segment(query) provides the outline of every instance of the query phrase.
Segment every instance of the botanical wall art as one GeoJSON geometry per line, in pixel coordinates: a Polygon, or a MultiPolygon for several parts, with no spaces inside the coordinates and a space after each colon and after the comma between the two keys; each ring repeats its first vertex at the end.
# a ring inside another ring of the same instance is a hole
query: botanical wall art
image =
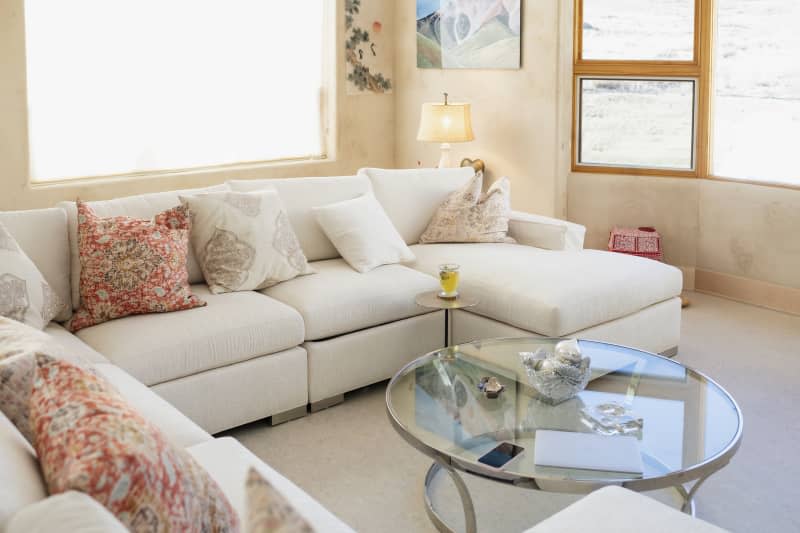
{"type": "Polygon", "coordinates": [[[421,68],[442,68],[447,69],[470,68],[497,69],[518,69],[521,65],[521,0],[417,0],[416,8],[417,28],[417,65],[421,68]]]}
{"type": "Polygon", "coordinates": [[[392,66],[391,59],[390,46],[385,42],[387,38],[384,34],[384,25],[381,21],[382,10],[385,6],[382,0],[345,0],[345,23],[346,35],[345,52],[347,71],[347,94],[384,93],[391,92],[392,84],[388,76],[392,66]]]}

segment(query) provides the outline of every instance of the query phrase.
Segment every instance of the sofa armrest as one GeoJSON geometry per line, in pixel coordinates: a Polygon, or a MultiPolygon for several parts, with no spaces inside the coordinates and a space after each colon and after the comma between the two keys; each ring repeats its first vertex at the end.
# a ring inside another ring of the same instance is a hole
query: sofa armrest
{"type": "Polygon", "coordinates": [[[569,251],[583,250],[586,228],[581,225],[562,220],[549,217],[516,211],[512,211],[509,223],[509,236],[521,244],[550,250],[569,251]]]}

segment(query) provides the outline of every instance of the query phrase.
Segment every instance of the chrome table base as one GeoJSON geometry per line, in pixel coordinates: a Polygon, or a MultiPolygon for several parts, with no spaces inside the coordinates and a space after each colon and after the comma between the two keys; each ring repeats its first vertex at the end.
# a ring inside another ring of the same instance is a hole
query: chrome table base
{"type": "MultiPolygon", "coordinates": [[[[457,488],[463,509],[467,533],[477,533],[477,525],[475,509],[470,493],[460,474],[449,465],[443,462],[436,461],[429,468],[426,474],[424,484],[424,500],[428,517],[439,532],[446,533],[455,533],[455,530],[448,525],[436,510],[433,504],[430,492],[435,478],[443,470],[447,473],[457,488]]],[[[694,498],[698,489],[712,475],[710,474],[697,480],[689,490],[681,484],[674,487],[682,501],[681,511],[693,517],[696,517],[696,507],[694,498]]]]}
{"type": "Polygon", "coordinates": [[[428,470],[425,478],[424,491],[424,498],[427,512],[430,519],[439,532],[448,533],[454,533],[454,530],[449,527],[437,512],[434,507],[430,495],[430,491],[433,481],[440,470],[446,471],[454,483],[457,489],[461,500],[464,513],[466,528],[466,533],[476,533],[477,529],[475,509],[467,487],[460,475],[450,465],[438,461],[433,463],[428,470]]]}

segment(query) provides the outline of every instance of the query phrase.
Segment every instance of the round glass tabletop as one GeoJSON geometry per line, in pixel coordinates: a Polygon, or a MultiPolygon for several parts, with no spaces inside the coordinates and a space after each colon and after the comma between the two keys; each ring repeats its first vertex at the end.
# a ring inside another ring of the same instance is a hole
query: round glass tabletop
{"type": "Polygon", "coordinates": [[[583,492],[599,485],[616,484],[639,490],[650,490],[674,486],[707,476],[727,464],[739,446],[742,429],[741,411],[731,396],[710,378],[677,362],[664,357],[626,347],[592,341],[579,341],[582,354],[591,358],[591,379],[587,387],[575,397],[556,406],[542,402],[530,382],[521,356],[541,348],[551,351],[559,339],[517,338],[480,341],[446,348],[421,357],[405,367],[391,380],[386,393],[387,408],[393,424],[410,443],[422,451],[459,469],[496,479],[552,491],[583,492]],[[642,475],[538,466],[533,462],[537,430],[591,433],[599,430],[586,414],[596,406],[609,403],[622,405],[643,422],[637,433],[644,471],[642,475]],[[502,442],[512,442],[526,451],[498,469],[487,466],[477,460],[502,442]],[[488,398],[479,388],[482,378],[496,377],[505,388],[496,399],[488,398]]]}

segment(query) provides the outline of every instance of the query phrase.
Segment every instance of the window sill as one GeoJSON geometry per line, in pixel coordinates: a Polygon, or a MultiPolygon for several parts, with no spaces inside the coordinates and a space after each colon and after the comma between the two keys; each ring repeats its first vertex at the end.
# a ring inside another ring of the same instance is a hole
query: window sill
{"type": "Polygon", "coordinates": [[[99,176],[70,178],[54,180],[38,181],[29,180],[28,185],[31,190],[41,190],[76,187],[91,185],[115,184],[138,181],[152,181],[162,179],[177,179],[208,176],[219,173],[245,173],[257,170],[276,170],[311,165],[315,166],[334,163],[336,159],[324,155],[255,162],[238,163],[180,169],[174,169],[99,176]]]}

